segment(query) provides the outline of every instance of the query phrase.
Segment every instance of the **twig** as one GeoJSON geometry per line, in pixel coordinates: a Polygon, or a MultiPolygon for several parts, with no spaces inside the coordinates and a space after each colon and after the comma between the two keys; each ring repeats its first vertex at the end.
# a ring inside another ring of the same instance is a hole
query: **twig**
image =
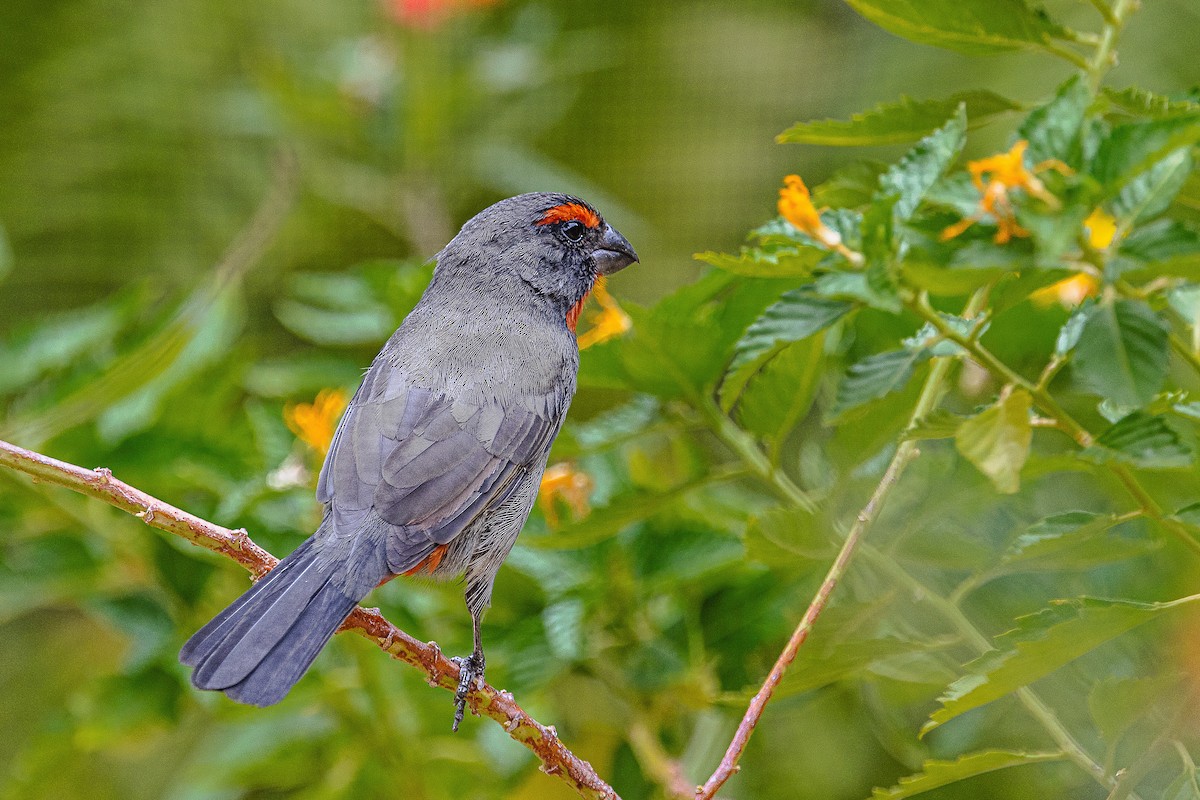
{"type": "MultiPolygon", "coordinates": [[[[846,571],[863,537],[878,516],[883,505],[908,465],[919,453],[915,440],[908,439],[899,445],[882,478],[869,499],[857,516],[838,553],[799,624],[759,690],[752,699],[718,767],[696,794],[697,800],[710,800],[729,778],[740,769],[738,762],[766,706],[846,571]]],[[[910,418],[910,427],[934,410],[940,401],[954,359],[946,357],[935,359],[910,418]]],[[[963,314],[970,319],[978,314],[986,297],[986,290],[980,290],[973,295],[963,314]]]]}
{"type": "MultiPolygon", "coordinates": [[[[108,468],[87,469],[0,441],[0,464],[29,475],[35,479],[62,486],[103,501],[132,514],[153,527],[184,538],[200,546],[229,557],[260,578],[279,561],[251,540],[244,529],[230,530],[183,511],[113,477],[108,468]]],[[[620,800],[616,793],[588,763],[575,755],[562,743],[553,727],[542,725],[526,713],[508,693],[485,684],[468,695],[468,703],[474,712],[499,722],[511,737],[531,750],[542,761],[541,771],[559,778],[588,800],[620,800]]],[[[377,610],[357,607],[342,627],[372,641],[391,656],[424,672],[430,685],[454,691],[458,684],[460,668],[443,655],[436,644],[419,642],[384,618],[377,610]]]]}

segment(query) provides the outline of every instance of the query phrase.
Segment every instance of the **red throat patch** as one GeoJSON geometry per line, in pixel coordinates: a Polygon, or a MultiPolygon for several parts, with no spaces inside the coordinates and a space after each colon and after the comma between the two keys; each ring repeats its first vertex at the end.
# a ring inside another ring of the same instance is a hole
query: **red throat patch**
{"type": "Polygon", "coordinates": [[[539,225],[544,225],[571,220],[578,221],[590,228],[597,228],[600,222],[598,215],[587,207],[579,203],[567,203],[549,208],[537,223],[539,225]]]}
{"type": "Polygon", "coordinates": [[[582,312],[583,308],[593,289],[598,285],[603,285],[605,281],[605,276],[597,276],[591,288],[585,293],[581,299],[574,304],[568,312],[566,318],[566,322],[569,329],[572,333],[576,332],[578,320],[582,312]]]}

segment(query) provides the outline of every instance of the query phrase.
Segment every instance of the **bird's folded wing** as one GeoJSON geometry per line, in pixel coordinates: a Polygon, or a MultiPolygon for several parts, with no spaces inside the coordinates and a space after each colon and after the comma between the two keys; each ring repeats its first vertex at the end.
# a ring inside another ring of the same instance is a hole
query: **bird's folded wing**
{"type": "Polygon", "coordinates": [[[392,375],[387,392],[372,391],[365,383],[343,418],[321,472],[317,494],[319,501],[332,504],[331,513],[355,517],[357,512],[371,512],[397,528],[389,550],[398,547],[404,553],[389,554],[389,562],[407,561],[406,553],[418,559],[435,546],[452,541],[485,507],[499,505],[516,486],[523,471],[540,463],[560,421],[513,404],[505,408],[496,403],[464,403],[427,389],[408,386],[392,375]]]}

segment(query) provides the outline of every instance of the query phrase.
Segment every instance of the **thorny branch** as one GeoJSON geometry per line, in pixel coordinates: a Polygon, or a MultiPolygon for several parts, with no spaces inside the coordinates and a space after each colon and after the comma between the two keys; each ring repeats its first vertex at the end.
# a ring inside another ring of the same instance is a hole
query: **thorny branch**
{"type": "MultiPolygon", "coordinates": [[[[113,477],[107,467],[90,470],[0,441],[0,464],[29,475],[36,480],[59,485],[100,500],[135,515],[147,524],[230,558],[247,568],[257,579],[268,572],[279,560],[252,541],[244,529],[230,530],[183,511],[113,477]]],[[[571,752],[563,743],[552,726],[542,725],[525,712],[508,692],[483,684],[469,694],[468,703],[474,713],[496,720],[512,738],[530,749],[542,761],[541,770],[562,780],[588,800],[620,800],[615,791],[599,777],[591,765],[571,752]]],[[[392,624],[377,610],[357,607],[342,627],[372,641],[393,658],[408,663],[425,674],[430,685],[453,691],[458,686],[459,667],[442,654],[436,643],[422,643],[392,624]]]]}

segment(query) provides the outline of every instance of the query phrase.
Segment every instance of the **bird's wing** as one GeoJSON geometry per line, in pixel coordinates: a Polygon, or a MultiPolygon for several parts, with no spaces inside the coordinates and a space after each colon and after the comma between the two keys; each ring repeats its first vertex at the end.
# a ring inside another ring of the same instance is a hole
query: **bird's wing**
{"type": "Polygon", "coordinates": [[[438,546],[452,541],[484,508],[499,505],[518,484],[519,475],[542,460],[560,424],[560,415],[549,412],[556,404],[546,403],[546,414],[516,406],[502,407],[497,403],[466,403],[428,389],[411,386],[397,373],[376,382],[370,373],[339,426],[318,482],[318,500],[331,505],[331,513],[353,520],[370,511],[395,528],[388,545],[388,563],[397,573],[411,568],[438,546]]]}

